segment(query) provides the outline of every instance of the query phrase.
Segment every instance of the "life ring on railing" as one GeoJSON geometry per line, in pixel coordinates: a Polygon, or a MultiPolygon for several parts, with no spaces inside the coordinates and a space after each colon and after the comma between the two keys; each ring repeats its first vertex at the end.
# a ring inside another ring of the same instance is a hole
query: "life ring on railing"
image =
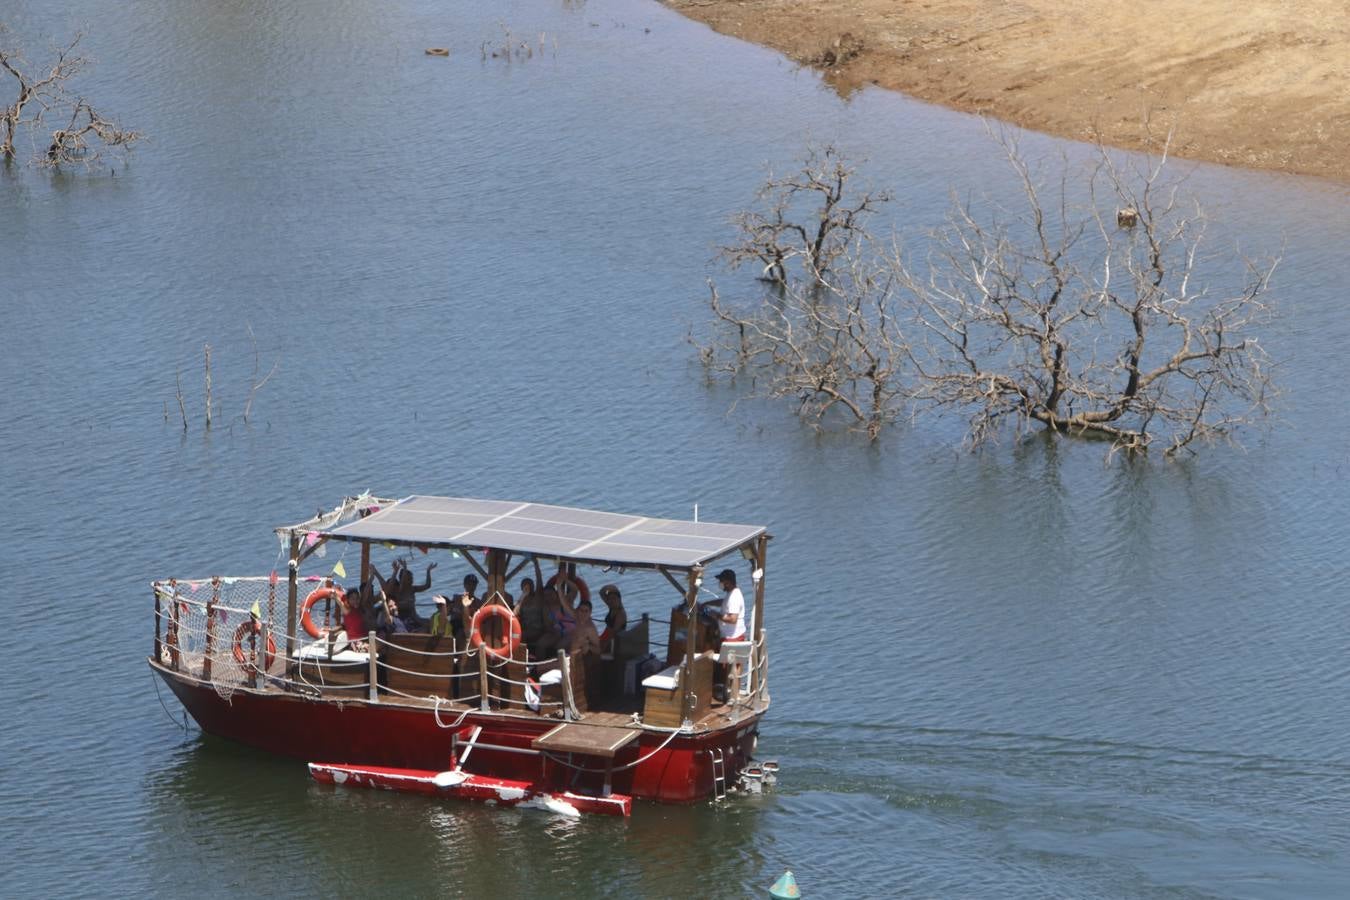
{"type": "Polygon", "coordinates": [[[301,623],[304,630],[309,636],[316,639],[324,636],[325,632],[318,629],[311,617],[311,607],[321,600],[332,598],[337,599],[341,597],[343,593],[338,587],[320,587],[309,594],[303,602],[302,608],[301,623]]]}
{"type": "MultiPolygon", "coordinates": [[[[242,623],[236,630],[233,637],[232,650],[234,659],[250,674],[254,673],[254,666],[248,664],[247,657],[243,649],[242,642],[251,629],[253,634],[261,633],[261,625],[257,620],[249,619],[242,623]]],[[[277,651],[277,646],[271,632],[269,630],[264,665],[264,672],[272,667],[277,651]]]]}
{"type": "Polygon", "coordinates": [[[507,606],[493,605],[481,607],[472,619],[470,643],[473,648],[482,647],[488,655],[505,660],[511,660],[521,641],[522,633],[520,622],[507,606]],[[495,647],[483,638],[481,627],[487,617],[505,618],[507,626],[507,631],[503,643],[495,647]]]}
{"type": "MultiPolygon", "coordinates": [[[[590,593],[589,588],[585,581],[578,575],[573,574],[566,576],[564,580],[570,582],[577,590],[580,600],[590,601],[590,593]]],[[[544,586],[552,588],[557,584],[558,576],[556,573],[548,579],[544,586]]]]}

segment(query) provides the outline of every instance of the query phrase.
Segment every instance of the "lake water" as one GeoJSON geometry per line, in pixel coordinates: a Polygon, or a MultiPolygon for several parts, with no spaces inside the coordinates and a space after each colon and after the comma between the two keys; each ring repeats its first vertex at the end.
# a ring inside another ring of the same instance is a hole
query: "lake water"
{"type": "MultiPolygon", "coordinates": [[[[896,196],[901,225],[936,224],[952,189],[1005,193],[1013,187],[979,121],[874,90],[841,101],[811,73],[640,0],[397,3],[143,0],[133,3],[0,1],[0,15],[34,50],[83,26],[92,57],[86,94],[151,138],[114,176],[54,176],[23,167],[0,174],[0,495],[10,497],[0,566],[12,584],[0,706],[0,819],[8,895],[738,896],[760,894],[789,867],[809,897],[1315,897],[1350,893],[1346,524],[1350,310],[1350,189],[1329,183],[1198,166],[1190,184],[1246,249],[1286,249],[1276,286],[1285,319],[1267,339],[1287,391],[1274,429],[1183,463],[1104,461],[1101,446],[1032,439],[966,455],[955,421],[896,428],[874,447],[850,435],[817,436],[777,406],[729,406],[734,395],[706,385],[684,337],[699,320],[714,246],[731,238],[728,214],[749,202],[767,164],[787,165],[809,141],[837,140],[896,196]],[[773,699],[760,750],[784,766],[777,793],[716,808],[639,807],[629,822],[557,819],[312,785],[302,765],[201,735],[150,676],[152,577],[266,573],[278,558],[272,529],[363,490],[503,497],[671,516],[770,524],[769,609],[773,699]],[[505,26],[537,48],[528,60],[482,58],[505,26]],[[212,344],[217,423],[202,429],[202,344],[212,344]],[[251,326],[263,367],[281,366],[241,421],[254,359],[251,326]],[[184,434],[175,405],[178,372],[192,424],[184,434]]],[[[1083,155],[1083,148],[1029,135],[1030,152],[1083,155]]]]}

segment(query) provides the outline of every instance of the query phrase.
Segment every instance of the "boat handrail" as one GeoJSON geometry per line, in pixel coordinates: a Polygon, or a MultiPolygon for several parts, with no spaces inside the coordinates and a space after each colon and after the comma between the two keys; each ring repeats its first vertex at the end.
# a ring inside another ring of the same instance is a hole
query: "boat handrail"
{"type": "Polygon", "coordinates": [[[423,651],[391,641],[373,632],[368,634],[366,639],[381,645],[387,646],[413,655],[431,657],[449,657],[470,656],[475,652],[467,647],[463,650],[453,651],[423,651]]]}
{"type": "MultiPolygon", "coordinates": [[[[373,661],[369,653],[353,652],[362,659],[333,659],[338,651],[303,654],[303,648],[323,647],[325,641],[302,632],[291,636],[279,619],[286,618],[286,604],[282,598],[285,585],[266,575],[158,581],[152,583],[156,601],[155,658],[161,664],[209,682],[225,698],[238,687],[256,688],[268,685],[303,691],[335,691],[339,697],[367,691],[372,702],[386,695],[424,701],[435,694],[412,694],[388,685],[375,675],[380,668],[408,679],[424,679],[446,685],[484,677],[500,685],[527,686],[527,682],[509,677],[506,661],[488,657],[485,664],[456,672],[430,672],[405,668],[389,661],[389,649],[420,658],[460,660],[479,656],[475,649],[423,650],[370,634],[365,639],[375,651],[373,661]],[[327,682],[324,674],[333,666],[369,665],[371,674],[360,682],[327,682]],[[255,614],[260,625],[255,631],[240,632],[255,614]],[[287,645],[296,649],[289,659],[284,652],[287,645]],[[266,646],[279,648],[268,653],[266,646]],[[240,638],[237,652],[234,638],[240,638]]],[[[759,709],[768,707],[768,658],[765,629],[760,629],[743,675],[746,681],[740,700],[759,709]]],[[[491,691],[492,700],[503,705],[542,708],[569,707],[566,687],[562,701],[548,700],[533,704],[491,691]]],[[[663,656],[670,650],[667,642],[651,640],[648,647],[663,656]]],[[[481,704],[484,688],[472,695],[457,698],[457,702],[481,704]]],[[[325,578],[307,575],[306,582],[323,582],[325,578]]]]}

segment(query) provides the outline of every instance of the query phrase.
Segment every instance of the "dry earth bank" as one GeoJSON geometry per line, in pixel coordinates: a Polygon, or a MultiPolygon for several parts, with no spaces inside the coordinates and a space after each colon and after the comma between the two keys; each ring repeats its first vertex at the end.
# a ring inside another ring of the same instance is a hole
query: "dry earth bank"
{"type": "Polygon", "coordinates": [[[933,0],[664,0],[670,7],[721,32],[775,48],[799,63],[819,68],[842,94],[871,83],[962,110],[982,112],[1023,126],[1074,139],[1100,138],[1108,144],[1139,148],[1147,142],[1146,118],[1156,133],[1175,124],[1174,152],[1183,156],[1243,166],[1350,180],[1350,4],[1344,0],[1256,1],[1240,4],[1219,0],[1113,2],[1106,0],[1024,0],[1018,3],[933,0]]]}

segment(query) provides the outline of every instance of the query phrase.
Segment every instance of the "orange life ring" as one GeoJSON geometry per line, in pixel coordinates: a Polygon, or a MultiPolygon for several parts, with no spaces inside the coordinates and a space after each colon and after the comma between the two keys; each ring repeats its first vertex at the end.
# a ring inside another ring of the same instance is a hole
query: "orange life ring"
{"type": "Polygon", "coordinates": [[[332,598],[337,599],[341,598],[343,594],[342,589],[335,587],[320,587],[312,592],[305,598],[302,608],[301,624],[304,630],[310,637],[318,639],[325,636],[325,632],[321,631],[314,623],[311,617],[311,607],[321,600],[332,598]]]}
{"type": "MultiPolygon", "coordinates": [[[[244,666],[246,671],[250,674],[254,674],[255,667],[249,664],[241,643],[251,628],[253,635],[261,632],[261,625],[257,620],[249,619],[242,623],[236,630],[233,637],[232,652],[237,663],[244,666]]],[[[277,646],[271,632],[269,631],[265,655],[264,670],[268,670],[272,667],[277,651],[277,646]]]]}
{"type": "MultiPolygon", "coordinates": [[[[590,593],[589,588],[585,581],[579,576],[574,574],[566,577],[564,580],[570,582],[577,590],[580,600],[590,601],[590,593]]],[[[554,587],[558,580],[558,576],[556,572],[545,584],[546,587],[554,587]]]]}
{"type": "Polygon", "coordinates": [[[482,606],[475,614],[472,621],[470,643],[475,649],[481,646],[487,654],[503,660],[511,660],[522,638],[522,632],[520,622],[507,606],[494,605],[482,606]],[[507,622],[507,633],[502,644],[495,647],[487,642],[482,636],[481,627],[484,620],[489,616],[505,618],[507,622]]]}

